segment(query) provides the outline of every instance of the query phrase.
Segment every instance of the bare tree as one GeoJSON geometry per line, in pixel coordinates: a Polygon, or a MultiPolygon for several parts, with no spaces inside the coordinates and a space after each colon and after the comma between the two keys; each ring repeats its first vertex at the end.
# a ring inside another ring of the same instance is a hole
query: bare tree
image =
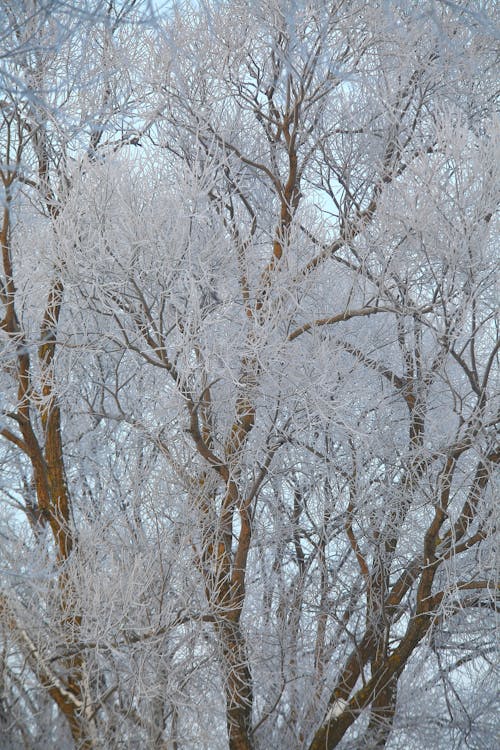
{"type": "MultiPolygon", "coordinates": [[[[71,190],[75,158],[95,161],[112,119],[114,142],[106,146],[115,150],[131,141],[123,131],[127,119],[128,79],[113,61],[125,39],[116,40],[129,5],[81,4],[70,12],[59,3],[4,3],[0,7],[7,23],[2,41],[6,63],[1,72],[6,94],[0,103],[2,150],[1,170],[3,214],[1,232],[3,275],[1,284],[2,318],[3,419],[0,432],[6,443],[5,463],[14,460],[15,474],[9,471],[3,492],[14,513],[9,530],[15,537],[20,514],[24,513],[39,554],[41,544],[54,567],[56,591],[44,590],[47,599],[33,610],[26,603],[27,592],[14,599],[3,593],[0,600],[7,633],[12,633],[28,667],[67,719],[76,746],[90,748],[89,725],[94,709],[86,705],[84,690],[84,655],[77,645],[82,621],[75,585],[68,567],[76,543],[71,494],[68,487],[57,370],[58,334],[66,289],[57,249],[61,215],[71,190]],[[54,633],[44,632],[39,620],[45,608],[55,616],[59,637],[69,655],[56,658],[46,653],[54,633]],[[30,257],[25,253],[24,240],[31,236],[38,246],[30,257]]],[[[27,541],[21,536],[17,554],[22,554],[27,541]]],[[[6,657],[5,668],[9,670],[11,661],[6,657]]],[[[140,113],[135,109],[134,122],[140,113]]]]}
{"type": "Polygon", "coordinates": [[[6,517],[2,546],[3,700],[13,716],[4,734],[29,747],[65,735],[52,704],[68,719],[67,747],[275,748],[491,747],[496,702],[491,683],[496,606],[494,479],[498,459],[498,344],[495,291],[497,121],[494,112],[496,47],[488,7],[472,14],[467,3],[368,4],[352,1],[331,3],[236,2],[175,9],[155,20],[149,7],[95,5],[63,16],[63,6],[5,8],[10,24],[7,71],[13,83],[2,106],[2,179],[4,188],[2,366],[6,397],[1,433],[6,517]]]}

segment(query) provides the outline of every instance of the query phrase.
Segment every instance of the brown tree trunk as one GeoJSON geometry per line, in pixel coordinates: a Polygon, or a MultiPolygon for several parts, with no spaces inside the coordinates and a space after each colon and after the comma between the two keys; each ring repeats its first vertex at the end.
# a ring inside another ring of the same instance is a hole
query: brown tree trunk
{"type": "Polygon", "coordinates": [[[227,727],[230,750],[251,750],[253,746],[251,739],[252,705],[253,704],[252,681],[248,664],[246,643],[238,622],[233,623],[224,621],[215,626],[222,645],[227,713],[227,727]]]}

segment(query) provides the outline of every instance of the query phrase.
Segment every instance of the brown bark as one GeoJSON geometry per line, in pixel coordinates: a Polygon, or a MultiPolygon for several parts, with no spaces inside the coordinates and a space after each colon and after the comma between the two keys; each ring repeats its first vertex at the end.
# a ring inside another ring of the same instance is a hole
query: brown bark
{"type": "MultiPolygon", "coordinates": [[[[61,427],[61,415],[54,387],[54,362],[57,328],[63,295],[63,284],[57,276],[50,290],[40,331],[41,343],[37,354],[42,380],[41,392],[35,394],[32,381],[32,362],[16,310],[16,296],[10,232],[10,207],[8,201],[3,213],[3,221],[0,233],[5,293],[1,295],[5,311],[1,326],[16,348],[16,363],[13,372],[17,382],[17,408],[12,415],[23,438],[6,428],[1,434],[25,453],[31,464],[37,503],[35,508],[28,504],[26,512],[36,534],[36,523],[50,526],[59,563],[68,559],[74,544],[70,513],[70,500],[66,484],[61,427]],[[37,436],[36,418],[38,414],[42,427],[42,434],[37,436]]],[[[27,655],[35,673],[68,721],[76,747],[90,750],[92,744],[86,732],[84,719],[81,715],[83,701],[80,684],[83,661],[79,655],[63,663],[67,676],[58,686],[44,671],[32,653],[27,655]]],[[[71,583],[65,573],[61,572],[59,579],[61,624],[67,633],[68,645],[73,644],[81,618],[73,613],[71,583]]],[[[47,196],[50,216],[55,219],[57,214],[50,190],[47,196]]],[[[15,174],[13,171],[8,179],[1,174],[7,193],[15,174]]],[[[42,164],[40,175],[47,182],[47,167],[42,164]]]]}
{"type": "MultiPolygon", "coordinates": [[[[398,680],[413,652],[432,625],[440,619],[438,609],[446,592],[432,593],[433,582],[440,565],[451,553],[446,547],[449,531],[441,540],[439,534],[446,517],[451,481],[456,464],[456,455],[452,453],[444,465],[440,479],[440,492],[433,518],[425,534],[421,561],[413,561],[384,597],[380,580],[375,580],[373,592],[377,602],[376,610],[383,608],[385,622],[389,627],[397,607],[417,579],[420,578],[415,595],[416,612],[399,644],[391,653],[388,648],[386,636],[377,627],[379,620],[372,608],[363,639],[348,659],[330,699],[330,708],[340,707],[337,715],[327,715],[327,719],[316,733],[308,750],[331,750],[337,746],[353,723],[357,720],[360,711],[370,706],[371,712],[366,740],[370,740],[370,746],[384,747],[390,732],[396,706],[398,680]],[[371,670],[371,676],[364,686],[351,695],[363,669],[369,663],[371,670]]],[[[490,474],[485,461],[481,460],[478,464],[473,485],[454,529],[458,539],[472,521],[481,491],[485,488],[490,474]]],[[[467,582],[466,589],[482,588],[483,582],[467,582]]],[[[493,450],[487,457],[493,463],[499,462],[499,454],[493,450]]],[[[481,537],[476,534],[470,541],[470,545],[477,543],[481,537]]],[[[462,545],[455,548],[456,555],[467,547],[462,545]]]]}

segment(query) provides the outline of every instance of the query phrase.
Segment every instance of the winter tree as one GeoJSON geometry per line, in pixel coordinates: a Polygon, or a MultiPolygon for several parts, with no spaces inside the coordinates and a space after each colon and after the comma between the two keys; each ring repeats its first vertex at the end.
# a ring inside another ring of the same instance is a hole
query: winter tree
{"type": "Polygon", "coordinates": [[[496,730],[495,619],[497,608],[495,489],[498,485],[498,323],[497,312],[498,164],[497,45],[493,2],[319,0],[181,3],[2,0],[0,133],[1,223],[0,620],[0,744],[7,748],[304,750],[493,747],[496,730]]]}

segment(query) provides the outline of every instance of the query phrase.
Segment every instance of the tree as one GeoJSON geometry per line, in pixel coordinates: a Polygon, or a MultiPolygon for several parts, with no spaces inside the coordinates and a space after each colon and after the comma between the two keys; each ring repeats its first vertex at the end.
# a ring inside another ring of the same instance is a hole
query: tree
{"type": "Polygon", "coordinates": [[[2,103],[3,277],[2,355],[5,407],[1,429],[5,518],[2,542],[3,734],[15,746],[198,748],[386,748],[429,746],[490,747],[495,733],[491,658],[496,610],[494,484],[498,453],[498,343],[494,281],[498,191],[496,186],[495,43],[488,3],[476,14],[464,3],[262,2],[174,6],[160,18],[145,4],[95,4],[68,13],[62,4],[4,6],[10,26],[5,38],[7,97],[2,103]]]}

